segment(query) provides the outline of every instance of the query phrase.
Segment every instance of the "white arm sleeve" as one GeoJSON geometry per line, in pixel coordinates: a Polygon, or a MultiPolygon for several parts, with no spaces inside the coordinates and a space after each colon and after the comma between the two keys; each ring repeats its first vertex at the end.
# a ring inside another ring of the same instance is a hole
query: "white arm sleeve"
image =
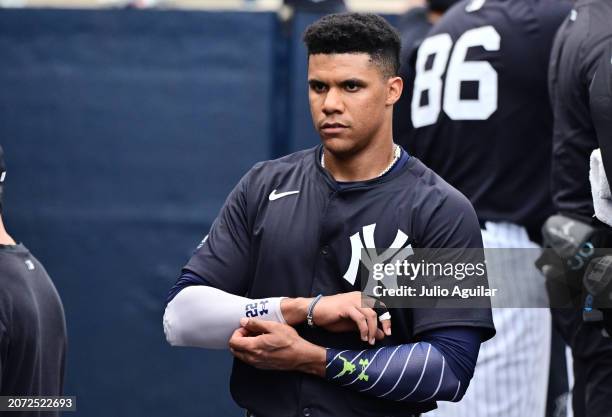
{"type": "Polygon", "coordinates": [[[233,332],[240,327],[240,319],[244,317],[251,317],[276,322],[285,323],[280,307],[281,297],[254,300],[234,295],[209,286],[194,285],[181,290],[167,306],[165,312],[163,320],[164,331],[168,342],[174,346],[185,346],[218,349],[224,349],[228,347],[228,342],[233,332]]]}

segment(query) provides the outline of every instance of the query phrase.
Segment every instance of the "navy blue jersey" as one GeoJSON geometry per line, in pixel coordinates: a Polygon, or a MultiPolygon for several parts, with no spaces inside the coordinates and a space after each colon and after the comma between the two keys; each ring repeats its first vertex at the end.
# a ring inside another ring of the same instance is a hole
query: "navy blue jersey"
{"type": "Polygon", "coordinates": [[[394,127],[394,134],[396,139],[406,147],[406,142],[401,140],[412,131],[412,125],[410,119],[403,116],[410,114],[410,102],[409,97],[412,97],[413,86],[413,82],[415,75],[415,65],[418,48],[432,26],[427,15],[428,9],[424,7],[414,7],[402,16],[398,25],[401,35],[401,42],[400,67],[399,74],[405,81],[401,99],[394,105],[394,113],[401,116],[395,118],[394,127]],[[401,120],[401,124],[396,122],[401,120]]]}
{"type": "Polygon", "coordinates": [[[556,0],[473,0],[460,2],[451,8],[430,31],[418,50],[413,95],[402,98],[404,104],[394,114],[398,142],[471,200],[481,221],[508,221],[525,226],[530,231],[537,230],[552,211],[549,180],[552,127],[552,118],[547,89],[547,70],[551,47],[555,32],[569,11],[569,4],[556,0]]]}
{"type": "Polygon", "coordinates": [[[428,9],[424,7],[413,7],[400,18],[398,26],[401,36],[401,43],[402,45],[400,59],[402,66],[406,63],[425,37],[432,26],[427,17],[428,9]]]}
{"type": "MultiPolygon", "coordinates": [[[[468,200],[414,157],[409,158],[404,166],[381,177],[360,183],[339,185],[319,163],[321,146],[255,165],[231,193],[205,240],[184,268],[206,279],[212,286],[231,293],[256,298],[280,296],[301,297],[342,293],[361,289],[359,273],[353,268],[356,240],[368,247],[389,248],[399,235],[407,237],[406,244],[428,248],[482,248],[482,242],[477,218],[468,200]]],[[[239,405],[255,413],[267,416],[293,416],[304,408],[310,409],[313,416],[404,416],[434,408],[435,402],[401,403],[380,399],[333,385],[323,379],[294,372],[261,371],[235,359],[231,381],[232,395],[239,405]]],[[[384,339],[381,345],[396,345],[418,340],[419,334],[432,329],[454,326],[483,328],[483,338],[488,339],[494,332],[490,309],[466,309],[452,310],[392,309],[393,335],[384,339]]],[[[330,333],[321,329],[298,325],[297,330],[302,337],[320,346],[341,349],[372,349],[352,333],[330,333]]]]}
{"type": "Polygon", "coordinates": [[[576,2],[573,10],[558,32],[554,45],[551,57],[549,82],[550,94],[554,112],[553,163],[552,161],[552,189],[555,206],[559,211],[592,217],[594,212],[588,174],[590,153],[598,147],[596,134],[589,108],[589,88],[607,40],[612,39],[612,3],[608,0],[581,0],[576,2]]]}

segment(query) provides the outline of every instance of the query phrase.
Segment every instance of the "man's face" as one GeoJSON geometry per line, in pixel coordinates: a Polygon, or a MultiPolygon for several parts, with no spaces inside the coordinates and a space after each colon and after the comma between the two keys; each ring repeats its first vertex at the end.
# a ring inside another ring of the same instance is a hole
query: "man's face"
{"type": "Polygon", "coordinates": [[[369,53],[344,53],[342,54],[314,54],[309,57],[308,75],[310,107],[314,125],[321,137],[326,148],[337,154],[352,154],[364,148],[373,140],[379,137],[382,129],[390,129],[392,106],[401,94],[401,78],[398,94],[397,89],[398,78],[387,78],[383,76],[381,69],[372,62],[369,53]]]}

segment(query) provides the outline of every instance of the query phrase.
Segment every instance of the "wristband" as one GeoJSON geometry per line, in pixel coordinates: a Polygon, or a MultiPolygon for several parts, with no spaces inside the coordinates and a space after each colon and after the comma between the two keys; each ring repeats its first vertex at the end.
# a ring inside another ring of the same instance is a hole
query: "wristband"
{"type": "Polygon", "coordinates": [[[315,326],[313,319],[313,313],[315,305],[318,303],[323,296],[324,295],[320,294],[314,298],[310,303],[307,310],[307,315],[306,317],[308,326],[312,328],[316,327],[315,326]]]}

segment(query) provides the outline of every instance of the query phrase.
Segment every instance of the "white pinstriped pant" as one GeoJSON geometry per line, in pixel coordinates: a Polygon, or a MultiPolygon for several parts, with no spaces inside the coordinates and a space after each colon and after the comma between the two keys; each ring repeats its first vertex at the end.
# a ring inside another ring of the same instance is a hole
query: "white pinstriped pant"
{"type": "MultiPolygon", "coordinates": [[[[474,376],[463,399],[459,403],[438,402],[438,409],[427,413],[425,417],[545,417],[550,358],[551,318],[548,308],[493,308],[493,318],[497,332],[495,337],[481,345],[474,376]]],[[[534,279],[520,281],[535,283],[529,290],[531,297],[546,297],[544,279],[534,266],[534,262],[538,255],[537,245],[529,240],[526,230],[522,227],[508,223],[488,223],[482,233],[485,248],[535,248],[529,251],[521,251],[521,257],[511,251],[496,251],[493,258],[487,257],[487,269],[492,288],[496,279],[512,280],[512,274],[522,273],[534,279]]],[[[515,292],[520,295],[520,288],[515,292]]]]}

